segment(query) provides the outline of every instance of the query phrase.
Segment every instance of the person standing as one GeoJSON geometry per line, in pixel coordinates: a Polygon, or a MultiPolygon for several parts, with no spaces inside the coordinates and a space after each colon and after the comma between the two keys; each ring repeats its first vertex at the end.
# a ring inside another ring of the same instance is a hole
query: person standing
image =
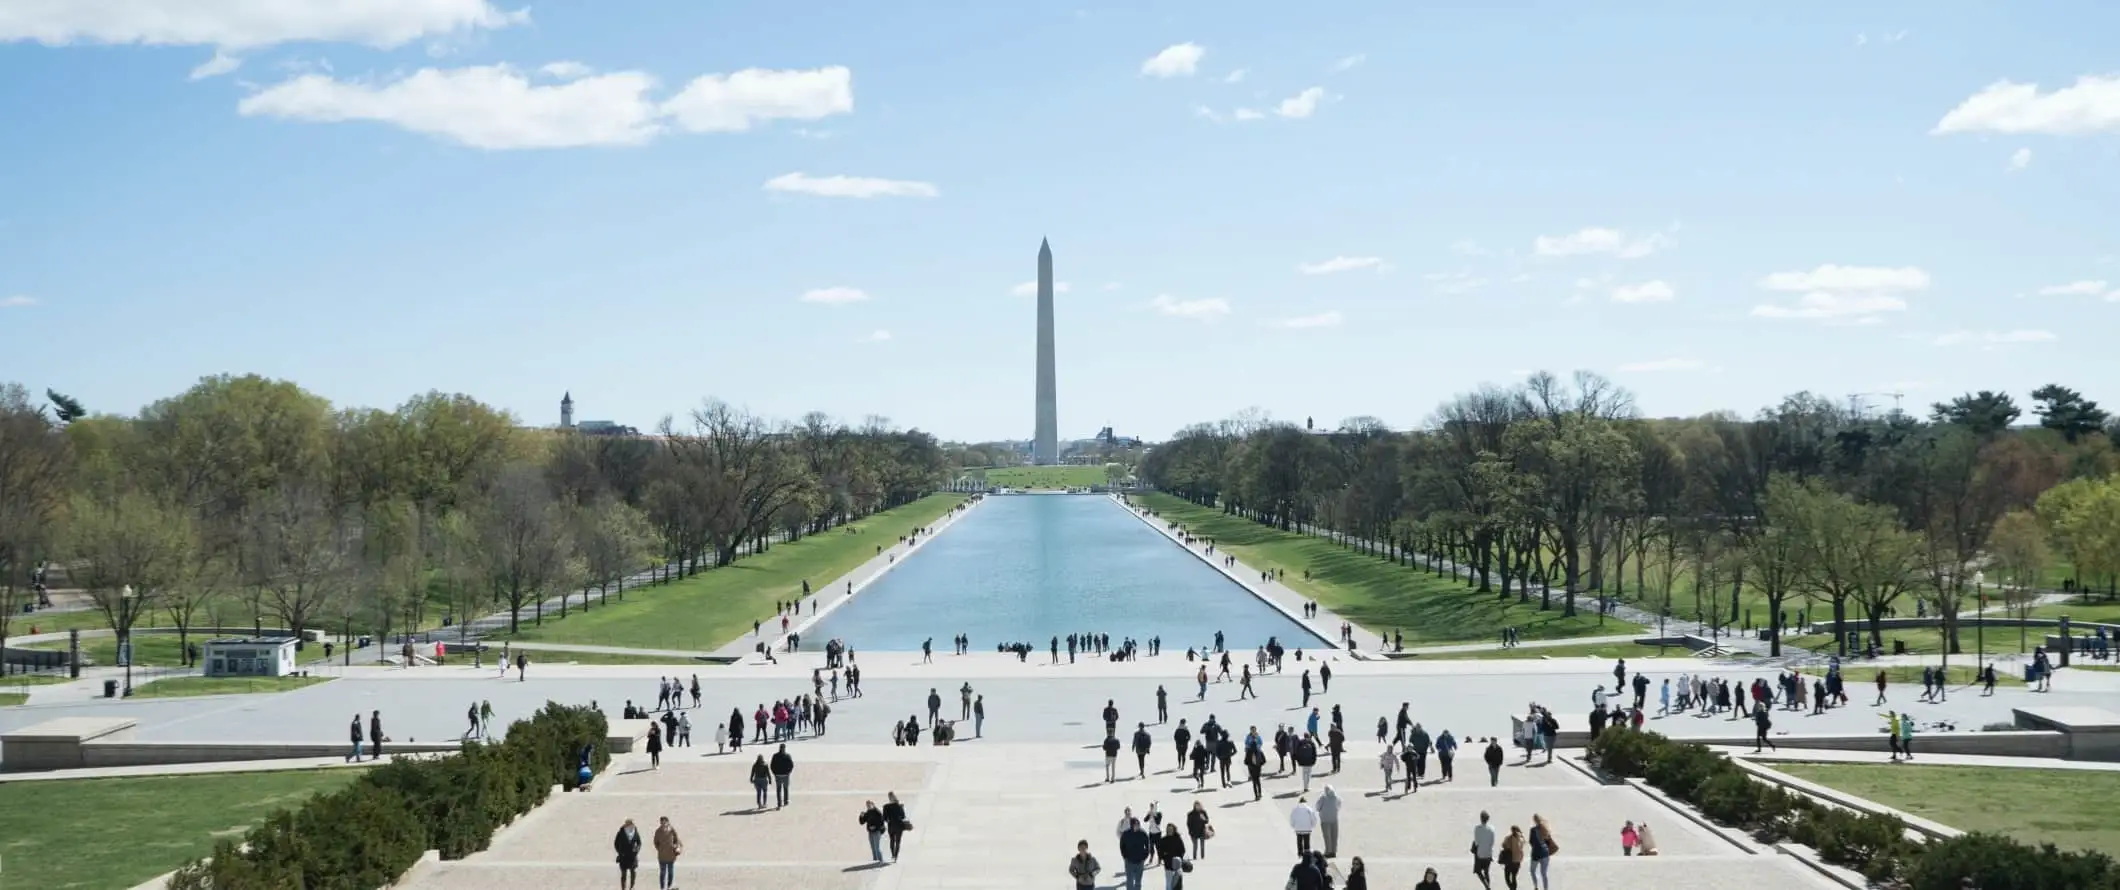
{"type": "Polygon", "coordinates": [[[1144,831],[1138,819],[1129,819],[1125,830],[1120,833],[1118,843],[1123,869],[1125,890],[1142,890],[1142,883],[1147,863],[1155,851],[1155,840],[1144,831]]]}
{"type": "Polygon", "coordinates": [[[1498,786],[1499,773],[1505,758],[1505,753],[1497,737],[1490,737],[1488,745],[1484,752],[1484,759],[1487,766],[1490,778],[1490,787],[1498,786]]]}
{"type": "Polygon", "coordinates": [[[1319,822],[1318,812],[1308,803],[1307,797],[1299,797],[1298,802],[1290,811],[1289,824],[1295,835],[1297,849],[1299,856],[1307,857],[1311,849],[1311,835],[1317,829],[1319,822]]]}
{"type": "MultiPolygon", "coordinates": [[[[361,760],[364,738],[361,717],[356,713],[352,719],[350,729],[351,749],[345,760],[349,762],[355,762],[361,760]]],[[[1895,732],[1893,738],[1896,758],[1897,737],[1895,732]]]]}
{"type": "Polygon", "coordinates": [[[888,839],[891,859],[894,863],[899,857],[903,834],[912,828],[903,804],[899,801],[894,792],[888,792],[886,803],[881,810],[885,829],[888,839]]]}
{"type": "Polygon", "coordinates": [[[1534,814],[1529,841],[1529,852],[1531,864],[1531,873],[1534,890],[1550,890],[1550,859],[1559,852],[1560,846],[1550,827],[1541,815],[1534,814]]]}
{"type": "Polygon", "coordinates": [[[1108,700],[1106,707],[1101,711],[1101,716],[1105,724],[1108,736],[1115,736],[1119,713],[1114,700],[1108,700]]]}
{"type": "MultiPolygon", "coordinates": [[[[1900,718],[1897,712],[1889,711],[1884,714],[1887,724],[1886,728],[1891,762],[1898,762],[1901,758],[1902,754],[1900,742],[1900,718]]],[[[358,721],[356,721],[356,750],[355,759],[358,759],[358,721]]]]}
{"type": "Polygon", "coordinates": [[[1202,802],[1196,800],[1186,816],[1187,832],[1192,844],[1192,860],[1205,859],[1205,842],[1213,837],[1214,831],[1210,817],[1202,802]]]}
{"type": "Polygon", "coordinates": [[[1432,867],[1425,869],[1422,880],[1416,884],[1414,890],[1441,890],[1436,870],[1432,867]]]}
{"type": "Polygon", "coordinates": [[[864,808],[858,817],[858,822],[863,828],[871,850],[872,862],[881,864],[884,860],[882,850],[882,842],[887,826],[886,820],[882,812],[872,800],[865,802],[864,808]]]}
{"type": "Polygon", "coordinates": [[[1436,738],[1435,749],[1437,754],[1442,781],[1449,782],[1454,778],[1454,758],[1458,747],[1458,743],[1454,736],[1446,729],[1436,738]]]}
{"type": "Polygon", "coordinates": [[[384,745],[387,740],[382,727],[379,710],[372,710],[369,727],[369,742],[372,756],[371,760],[379,760],[383,755],[384,745]]]}
{"type": "Polygon", "coordinates": [[[1159,725],[1168,722],[1168,694],[1165,688],[1159,684],[1156,694],[1158,721],[1159,725]]]}
{"type": "Polygon", "coordinates": [[[1336,857],[1341,800],[1332,786],[1328,784],[1324,788],[1316,805],[1324,856],[1329,859],[1336,857]]]}
{"type": "Polygon", "coordinates": [[[1491,888],[1490,868],[1495,854],[1496,836],[1494,830],[1489,823],[1489,814],[1483,810],[1479,815],[1479,823],[1474,827],[1471,848],[1473,860],[1473,874],[1484,888],[1491,888]]]}
{"type": "Polygon", "coordinates": [[[1366,873],[1366,867],[1361,857],[1357,856],[1352,858],[1349,869],[1346,874],[1342,890],[1369,890],[1366,873]]]}
{"type": "Polygon", "coordinates": [[[1185,719],[1181,718],[1178,725],[1173,734],[1178,766],[1182,769],[1186,762],[1189,752],[1192,733],[1187,727],[1185,719]]]}
{"type": "Polygon", "coordinates": [[[1312,682],[1309,670],[1304,670],[1301,675],[1300,679],[1301,701],[1301,706],[1306,708],[1310,706],[1310,700],[1312,696],[1312,682]]]}
{"type": "Polygon", "coordinates": [[[664,746],[662,734],[662,725],[658,722],[651,722],[646,739],[646,748],[651,760],[651,769],[659,769],[660,754],[664,746]]]}
{"type": "Polygon", "coordinates": [[[1132,748],[1137,757],[1137,778],[1145,778],[1145,763],[1152,746],[1152,738],[1145,728],[1145,723],[1137,724],[1137,730],[1132,739],[1132,748]]]}
{"type": "Polygon", "coordinates": [[[973,688],[967,680],[960,689],[961,719],[970,719],[972,715],[973,688]]]}
{"type": "Polygon", "coordinates": [[[626,819],[616,834],[614,840],[614,848],[619,874],[619,882],[620,890],[632,890],[637,880],[637,872],[639,855],[643,845],[643,841],[633,820],[626,819]]]}
{"type": "Polygon", "coordinates": [[[975,738],[983,738],[983,724],[985,716],[983,701],[983,694],[976,696],[972,705],[972,714],[975,725],[975,738]]]}
{"type": "Polygon", "coordinates": [[[1243,759],[1249,781],[1254,792],[1254,801],[1263,800],[1263,787],[1262,776],[1265,759],[1263,748],[1255,745],[1245,747],[1243,759]]]}
{"type": "Polygon", "coordinates": [[[1341,769],[1345,746],[1345,734],[1342,728],[1338,723],[1334,723],[1328,730],[1326,738],[1326,748],[1330,761],[1332,774],[1337,774],[1341,769]]]}
{"type": "Polygon", "coordinates": [[[1068,870],[1077,888],[1095,888],[1097,875],[1101,872],[1101,866],[1089,850],[1089,843],[1085,840],[1078,840],[1077,853],[1070,861],[1068,870]]]}
{"type": "Polygon", "coordinates": [[[1315,866],[1310,855],[1304,854],[1298,856],[1298,862],[1291,869],[1286,887],[1290,890],[1325,890],[1325,874],[1315,866]]]}
{"type": "Polygon", "coordinates": [[[784,808],[789,799],[791,775],[795,765],[791,756],[787,752],[784,742],[778,748],[771,761],[770,766],[776,791],[776,809],[784,808]]]}
{"type": "Polygon", "coordinates": [[[939,722],[939,715],[942,704],[942,700],[936,689],[931,688],[927,701],[927,706],[930,726],[939,722]]]}
{"type": "Polygon", "coordinates": [[[658,861],[658,890],[671,890],[675,887],[674,866],[678,857],[683,851],[683,844],[676,830],[667,816],[660,818],[659,825],[653,837],[653,844],[656,850],[658,861]]]}
{"type": "Polygon", "coordinates": [[[515,666],[517,670],[519,682],[526,681],[527,658],[526,653],[518,652],[515,657],[515,666]]]}

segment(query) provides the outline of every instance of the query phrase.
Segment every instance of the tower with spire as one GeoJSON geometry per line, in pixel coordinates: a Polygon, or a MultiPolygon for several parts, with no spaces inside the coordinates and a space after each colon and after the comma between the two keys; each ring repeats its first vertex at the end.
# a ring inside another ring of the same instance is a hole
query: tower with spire
{"type": "Polygon", "coordinates": [[[1033,462],[1038,465],[1058,465],[1055,333],[1054,277],[1052,253],[1048,241],[1042,239],[1038,255],[1035,416],[1033,446],[1033,462]]]}
{"type": "Polygon", "coordinates": [[[560,404],[560,429],[574,429],[574,403],[571,397],[571,391],[563,393],[563,398],[560,404]]]}

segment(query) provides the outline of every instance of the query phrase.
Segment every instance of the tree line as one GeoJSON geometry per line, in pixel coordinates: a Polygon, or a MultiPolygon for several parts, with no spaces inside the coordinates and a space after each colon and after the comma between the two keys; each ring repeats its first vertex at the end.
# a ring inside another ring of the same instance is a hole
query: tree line
{"type": "Polygon", "coordinates": [[[1441,570],[1462,566],[1476,589],[1574,613],[1580,596],[1631,597],[1653,613],[1694,618],[1714,628],[1736,624],[1747,592],[1764,605],[1776,655],[1790,604],[1826,607],[1844,655],[1849,624],[1864,619],[1872,645],[1881,645],[1880,619],[1917,601],[1941,618],[1949,652],[1958,652],[1959,613],[1994,587],[2001,603],[2022,617],[2054,571],[2066,565],[2071,585],[2114,592],[2120,569],[2120,423],[2076,390],[2052,384],[2031,392],[2037,424],[2018,425],[2023,411],[2009,394],[1982,390],[1935,404],[1925,418],[1898,410],[1876,414],[1809,393],[1796,393],[1748,418],[1727,411],[1671,420],[1641,417],[1629,392],[1594,374],[1580,371],[1567,381],[1543,371],[1514,386],[1483,386],[1447,400],[1418,430],[1394,431],[1373,417],[1355,417],[1324,431],[1251,413],[1186,428],[1144,457],[1141,478],[1164,491],[1283,529],[1321,531],[1385,558],[1441,570]]]}
{"type": "Polygon", "coordinates": [[[56,391],[39,400],[18,384],[0,384],[0,642],[22,610],[36,568],[54,563],[121,638],[149,615],[164,619],[183,636],[206,616],[237,615],[255,627],[356,629],[379,637],[434,626],[437,610],[459,622],[505,608],[513,633],[525,609],[561,592],[600,589],[652,568],[664,578],[679,577],[921,497],[947,477],[944,452],[933,436],[871,417],[856,427],[813,413],[794,423],[774,422],[712,399],[649,436],[607,436],[522,427],[513,416],[468,396],[430,391],[390,410],[336,406],[290,382],[254,376],[214,376],[130,415],[94,414],[56,391]]]}

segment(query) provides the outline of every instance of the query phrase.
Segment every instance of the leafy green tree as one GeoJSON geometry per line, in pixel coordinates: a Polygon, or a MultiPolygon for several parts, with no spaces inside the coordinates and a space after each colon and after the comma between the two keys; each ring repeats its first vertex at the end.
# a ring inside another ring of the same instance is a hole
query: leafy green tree
{"type": "Polygon", "coordinates": [[[2092,401],[2085,399],[2079,391],[2056,384],[2048,384],[2034,390],[2031,394],[2041,426],[2061,433],[2072,444],[2085,436],[2098,433],[2109,418],[2109,414],[2092,401]]]}

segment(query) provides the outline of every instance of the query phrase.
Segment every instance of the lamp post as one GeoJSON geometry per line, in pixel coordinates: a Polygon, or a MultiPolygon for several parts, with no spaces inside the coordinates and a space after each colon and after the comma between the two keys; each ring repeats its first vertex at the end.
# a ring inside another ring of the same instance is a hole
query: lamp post
{"type": "Polygon", "coordinates": [[[119,658],[124,667],[123,696],[128,698],[133,694],[132,675],[132,661],[131,626],[135,618],[133,601],[135,592],[132,586],[126,585],[121,588],[121,606],[120,613],[126,617],[125,633],[117,641],[119,658]]]}
{"type": "Polygon", "coordinates": [[[1976,614],[1976,666],[1975,682],[1979,682],[1984,675],[1984,638],[1985,614],[1984,571],[1976,570],[1974,577],[1978,607],[1976,614]]]}

